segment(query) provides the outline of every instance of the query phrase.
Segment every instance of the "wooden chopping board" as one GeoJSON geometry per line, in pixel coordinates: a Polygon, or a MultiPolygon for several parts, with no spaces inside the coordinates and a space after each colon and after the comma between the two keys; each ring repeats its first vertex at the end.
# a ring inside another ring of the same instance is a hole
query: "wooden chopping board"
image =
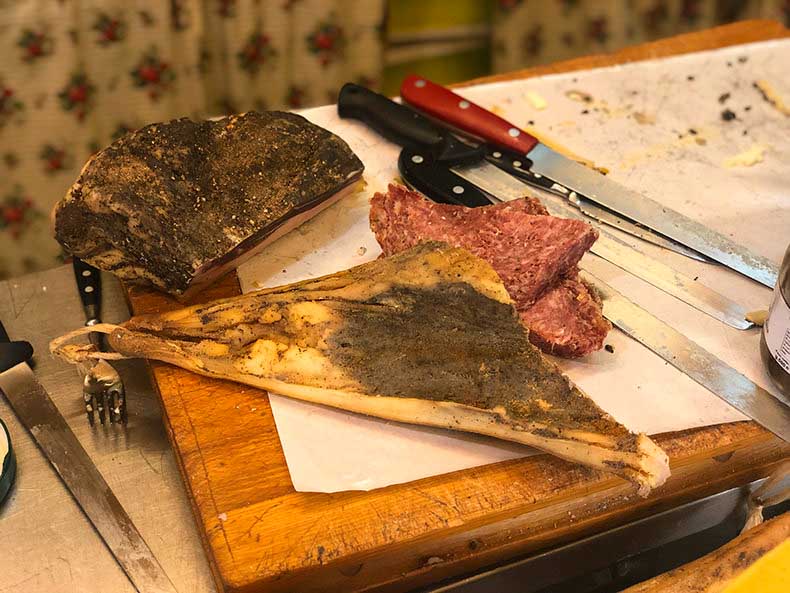
{"type": "MultiPolygon", "coordinates": [[[[372,491],[329,494],[298,493],[293,490],[265,391],[201,376],[155,361],[149,365],[162,402],[171,438],[219,591],[299,591],[405,591],[566,542],[767,475],[777,462],[790,456],[790,446],[753,423],[737,423],[657,436],[656,440],[670,454],[673,477],[646,500],[636,497],[634,487],[624,481],[544,455],[498,463],[372,491]]],[[[790,35],[780,24],[770,21],[751,21],[633,47],[611,55],[589,57],[496,77],[510,79],[602,66],[703,50],[790,35]]],[[[165,311],[181,305],[158,293],[134,288],[127,292],[134,314],[165,311]]],[[[201,301],[239,294],[238,281],[233,273],[201,295],[201,301]]]]}

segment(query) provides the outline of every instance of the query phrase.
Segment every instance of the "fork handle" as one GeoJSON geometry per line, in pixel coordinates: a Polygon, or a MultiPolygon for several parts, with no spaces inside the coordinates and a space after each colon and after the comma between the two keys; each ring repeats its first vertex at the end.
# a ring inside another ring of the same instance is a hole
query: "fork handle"
{"type": "MultiPolygon", "coordinates": [[[[80,259],[75,257],[73,261],[73,266],[76,282],[85,314],[86,320],[86,326],[90,326],[100,323],[101,281],[100,271],[94,267],[80,259]]],[[[101,350],[103,345],[101,335],[96,332],[90,332],[89,337],[92,344],[101,350]]]]}

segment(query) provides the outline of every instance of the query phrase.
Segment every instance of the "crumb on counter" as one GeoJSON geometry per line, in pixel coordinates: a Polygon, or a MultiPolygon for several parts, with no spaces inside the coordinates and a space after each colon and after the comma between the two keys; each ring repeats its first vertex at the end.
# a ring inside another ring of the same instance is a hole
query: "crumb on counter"
{"type": "Polygon", "coordinates": [[[655,123],[655,116],[651,114],[647,114],[641,111],[637,111],[633,113],[634,120],[641,125],[651,125],[655,123]]]}
{"type": "Polygon", "coordinates": [[[606,344],[604,348],[607,352],[612,353],[614,353],[615,350],[613,345],[609,344],[606,344]]]}
{"type": "Polygon", "coordinates": [[[768,310],[756,310],[748,312],[745,316],[745,319],[750,322],[758,326],[762,327],[764,324],[768,316],[768,310]]]}
{"type": "Polygon", "coordinates": [[[767,102],[781,113],[787,116],[790,116],[790,105],[787,105],[771,84],[764,80],[759,80],[753,83],[753,87],[759,91],[765,101],[767,102]]]}
{"type": "Polygon", "coordinates": [[[538,93],[534,91],[528,91],[526,94],[527,101],[528,100],[534,109],[538,110],[542,110],[546,108],[548,104],[545,98],[538,93]]]}
{"type": "Polygon", "coordinates": [[[593,101],[593,97],[589,94],[585,92],[577,90],[570,90],[565,92],[565,96],[569,99],[574,101],[586,103],[590,103],[593,101]]]}
{"type": "Polygon", "coordinates": [[[766,146],[758,144],[753,144],[750,148],[742,152],[724,160],[723,164],[725,168],[745,167],[749,167],[761,162],[767,149],[766,146]]]}

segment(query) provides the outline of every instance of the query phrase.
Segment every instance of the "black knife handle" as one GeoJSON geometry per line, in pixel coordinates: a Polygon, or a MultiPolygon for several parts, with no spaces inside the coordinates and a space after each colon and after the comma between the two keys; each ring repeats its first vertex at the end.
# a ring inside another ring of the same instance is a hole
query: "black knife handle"
{"type": "Polygon", "coordinates": [[[460,142],[446,129],[436,125],[424,116],[409,108],[373,91],[353,83],[347,83],[342,88],[338,97],[338,113],[340,117],[360,120],[390,141],[401,146],[428,152],[436,160],[458,163],[480,160],[484,153],[482,148],[469,146],[460,142]]]}
{"type": "Polygon", "coordinates": [[[459,204],[469,207],[488,206],[492,204],[484,192],[472,184],[451,171],[448,165],[434,161],[430,155],[423,151],[404,148],[400,154],[398,164],[399,170],[405,182],[434,201],[449,204],[459,204]]]}
{"type": "Polygon", "coordinates": [[[31,343],[24,341],[11,341],[1,321],[0,324],[0,373],[1,373],[15,366],[32,358],[33,354],[33,349],[31,343]]]}
{"type": "Polygon", "coordinates": [[[101,278],[99,270],[78,258],[74,258],[73,262],[73,266],[76,282],[82,303],[85,310],[86,317],[88,321],[93,319],[98,320],[99,316],[99,310],[101,299],[101,278]]]}

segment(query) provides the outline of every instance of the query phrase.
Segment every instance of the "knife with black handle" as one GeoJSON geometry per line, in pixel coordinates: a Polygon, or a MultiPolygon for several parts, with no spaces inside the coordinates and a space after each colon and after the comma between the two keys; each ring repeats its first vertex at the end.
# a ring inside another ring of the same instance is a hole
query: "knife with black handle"
{"type": "Polygon", "coordinates": [[[346,83],[341,89],[338,98],[338,113],[341,118],[360,120],[390,141],[400,146],[425,151],[435,160],[456,164],[480,161],[484,155],[484,148],[477,146],[471,146],[463,143],[447,132],[445,127],[434,125],[429,119],[410,108],[355,83],[346,83]]]}
{"type": "MultiPolygon", "coordinates": [[[[89,264],[78,258],[73,258],[73,268],[78,289],[86,318],[85,326],[92,326],[100,323],[101,285],[101,280],[100,271],[89,264]]],[[[102,350],[102,334],[92,331],[89,335],[90,342],[95,345],[98,349],[102,350]]]]}

